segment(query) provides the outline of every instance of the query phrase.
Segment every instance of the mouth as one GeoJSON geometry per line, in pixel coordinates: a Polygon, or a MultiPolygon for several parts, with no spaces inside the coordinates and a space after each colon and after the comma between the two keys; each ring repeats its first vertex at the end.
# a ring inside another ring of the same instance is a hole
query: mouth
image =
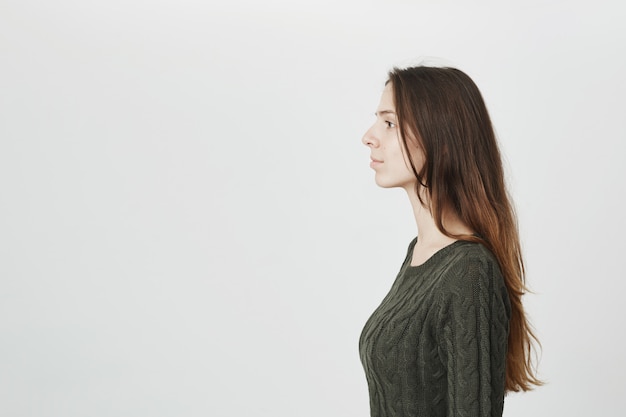
{"type": "Polygon", "coordinates": [[[371,168],[375,168],[383,163],[383,161],[375,159],[376,158],[371,158],[370,166],[371,168]]]}

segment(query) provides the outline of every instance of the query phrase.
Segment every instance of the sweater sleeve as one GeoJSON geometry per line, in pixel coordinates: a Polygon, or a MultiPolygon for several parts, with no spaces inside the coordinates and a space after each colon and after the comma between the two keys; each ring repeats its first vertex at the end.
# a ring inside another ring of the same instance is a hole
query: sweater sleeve
{"type": "Polygon", "coordinates": [[[447,403],[447,417],[502,417],[504,394],[506,353],[507,347],[510,311],[507,293],[498,266],[484,259],[467,259],[451,270],[441,295],[439,316],[438,333],[439,354],[443,366],[446,370],[447,388],[444,398],[447,403]]]}

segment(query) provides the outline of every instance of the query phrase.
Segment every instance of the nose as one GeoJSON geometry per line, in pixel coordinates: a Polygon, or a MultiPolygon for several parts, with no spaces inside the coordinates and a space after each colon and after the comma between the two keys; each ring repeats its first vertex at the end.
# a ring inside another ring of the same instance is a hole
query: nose
{"type": "Polygon", "coordinates": [[[374,125],[367,130],[362,139],[362,143],[366,146],[371,147],[378,147],[379,145],[379,141],[374,133],[374,125]]]}

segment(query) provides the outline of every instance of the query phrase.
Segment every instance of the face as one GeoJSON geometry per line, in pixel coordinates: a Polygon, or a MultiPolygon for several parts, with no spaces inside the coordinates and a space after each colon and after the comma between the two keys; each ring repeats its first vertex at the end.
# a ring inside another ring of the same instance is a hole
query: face
{"type": "MultiPolygon", "coordinates": [[[[371,166],[375,171],[375,180],[378,185],[385,188],[400,187],[410,190],[414,190],[417,181],[410,167],[408,156],[403,150],[394,103],[392,86],[389,82],[385,87],[376,114],[376,121],[364,135],[362,142],[370,148],[371,166]]],[[[415,165],[418,170],[421,166],[415,165]]]]}

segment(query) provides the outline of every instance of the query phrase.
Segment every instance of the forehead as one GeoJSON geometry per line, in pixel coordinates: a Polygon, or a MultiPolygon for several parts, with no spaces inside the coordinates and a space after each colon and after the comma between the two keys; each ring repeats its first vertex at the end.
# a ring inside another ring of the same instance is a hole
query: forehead
{"type": "Polygon", "coordinates": [[[387,83],[387,85],[385,86],[381,96],[380,103],[378,109],[379,112],[386,111],[391,111],[395,112],[394,98],[393,93],[393,89],[391,83],[387,83]]]}

